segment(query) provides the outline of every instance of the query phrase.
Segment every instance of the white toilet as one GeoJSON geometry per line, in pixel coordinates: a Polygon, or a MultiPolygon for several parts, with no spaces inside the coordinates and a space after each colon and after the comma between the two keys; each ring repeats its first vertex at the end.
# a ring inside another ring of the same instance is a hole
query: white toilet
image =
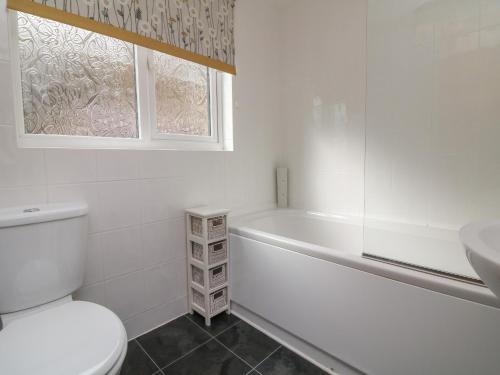
{"type": "Polygon", "coordinates": [[[63,375],[84,374],[88,375],[119,374],[127,351],[127,337],[123,324],[113,312],[97,304],[73,300],[71,294],[82,285],[86,249],[88,220],[86,204],[76,203],[72,204],[53,204],[0,210],[0,374],[17,375],[26,374],[63,375]]]}

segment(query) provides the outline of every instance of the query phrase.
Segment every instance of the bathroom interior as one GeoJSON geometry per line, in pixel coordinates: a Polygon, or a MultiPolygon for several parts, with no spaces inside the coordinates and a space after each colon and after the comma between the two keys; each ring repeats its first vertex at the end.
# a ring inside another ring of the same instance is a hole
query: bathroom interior
{"type": "Polygon", "coordinates": [[[344,375],[500,374],[500,0],[0,0],[0,375],[96,375],[239,375],[344,375]]]}

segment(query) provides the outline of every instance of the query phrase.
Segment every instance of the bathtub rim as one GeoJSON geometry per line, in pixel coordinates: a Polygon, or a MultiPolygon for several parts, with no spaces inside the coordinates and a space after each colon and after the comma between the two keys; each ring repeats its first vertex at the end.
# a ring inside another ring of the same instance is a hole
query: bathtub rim
{"type": "MultiPolygon", "coordinates": [[[[386,278],[399,282],[488,306],[493,308],[500,309],[500,301],[487,287],[449,278],[426,272],[363,257],[361,250],[357,253],[337,250],[301,241],[256,229],[249,226],[249,221],[274,215],[312,215],[306,211],[289,209],[269,209],[239,216],[230,217],[229,226],[229,234],[247,238],[252,240],[323,260],[333,262],[340,265],[386,278]]],[[[326,216],[319,216],[323,219],[337,222],[341,220],[344,224],[348,220],[351,224],[362,223],[362,219],[354,218],[340,215],[326,216]]]]}

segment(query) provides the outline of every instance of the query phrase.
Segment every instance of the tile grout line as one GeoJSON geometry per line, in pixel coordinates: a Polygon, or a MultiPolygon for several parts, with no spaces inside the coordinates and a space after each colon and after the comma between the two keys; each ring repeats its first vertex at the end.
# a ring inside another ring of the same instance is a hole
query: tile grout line
{"type": "Polygon", "coordinates": [[[256,371],[259,375],[261,373],[256,368],[260,365],[278,350],[283,346],[279,343],[278,347],[274,350],[260,362],[255,366],[253,366],[233,351],[219,340],[216,338],[226,331],[242,322],[241,318],[238,322],[237,322],[226,328],[220,332],[215,336],[194,322],[189,316],[190,315],[185,315],[186,319],[211,336],[213,340],[214,340],[221,345],[232,354],[239,359],[249,366],[250,368],[249,372],[246,374],[250,374],[252,371],[256,371]]]}
{"type": "Polygon", "coordinates": [[[225,345],[220,341],[216,338],[224,332],[242,322],[240,320],[220,332],[215,336],[197,324],[186,315],[185,314],[186,319],[187,319],[193,324],[197,326],[198,328],[207,333],[213,338],[211,339],[215,341],[218,343],[224,348],[230,352],[230,353],[250,367],[250,373],[253,369],[253,366],[234,352],[225,345]]]}
{"type": "Polygon", "coordinates": [[[260,374],[260,373],[257,369],[258,365],[259,366],[268,359],[275,353],[280,349],[283,347],[280,343],[279,346],[267,356],[254,367],[251,371],[255,371],[260,374]]]}
{"type": "MultiPolygon", "coordinates": [[[[138,339],[155,330],[166,325],[179,318],[183,316],[181,315],[180,315],[170,320],[160,324],[147,331],[140,334],[140,335],[136,336],[130,340],[130,341],[138,339]]],[[[127,322],[131,319],[132,319],[145,312],[149,312],[160,307],[163,307],[176,302],[182,299],[187,296],[182,296],[178,298],[177,298],[171,302],[165,303],[152,308],[146,310],[141,313],[135,314],[126,320],[124,321],[127,322]]],[[[97,284],[93,284],[91,285],[95,285],[97,284]]]]}
{"type": "MultiPolygon", "coordinates": [[[[187,352],[181,356],[172,361],[163,367],[160,368],[152,358],[148,355],[146,351],[139,343],[137,339],[134,339],[139,345],[141,348],[153,362],[157,367],[162,374],[163,370],[179,361],[192,353],[209,342],[215,340],[215,336],[201,327],[192,320],[186,314],[182,316],[186,319],[192,324],[205,333],[209,336],[209,339],[187,352]]],[[[220,334],[230,328],[241,322],[240,320],[233,324],[219,333],[220,334]]],[[[230,352],[236,356],[233,352],[228,349],[230,352]]],[[[216,341],[222,345],[217,339],[216,341]]]]}
{"type": "Polygon", "coordinates": [[[228,327],[224,329],[216,335],[213,335],[214,339],[215,338],[221,335],[230,329],[236,326],[242,322],[240,319],[238,322],[234,323],[228,327]]]}
{"type": "Polygon", "coordinates": [[[237,354],[234,352],[224,344],[216,338],[214,336],[213,340],[214,340],[221,345],[232,354],[243,362],[250,367],[251,370],[253,370],[253,366],[237,354]]]}
{"type": "Polygon", "coordinates": [[[135,341],[141,350],[147,356],[149,360],[151,360],[158,370],[153,373],[153,375],[165,375],[164,370],[188,356],[211,341],[213,340],[220,345],[235,357],[237,358],[247,365],[251,369],[244,375],[249,375],[254,372],[258,375],[263,375],[257,368],[261,365],[280,349],[285,347],[278,342],[278,347],[271,352],[267,356],[254,366],[253,366],[219,340],[216,338],[225,332],[241,323],[241,319],[222,330],[215,335],[205,329],[194,321],[188,313],[180,316],[186,318],[190,323],[194,325],[200,330],[209,336],[209,339],[203,342],[179,357],[169,363],[163,367],[160,367],[153,359],[146,350],[140,343],[138,339],[142,335],[130,341],[135,341]]]}
{"type": "MultiPolygon", "coordinates": [[[[95,282],[82,286],[82,288],[90,287],[94,286],[119,279],[131,274],[147,271],[149,271],[163,267],[177,261],[183,261],[187,259],[187,257],[174,257],[169,259],[165,261],[162,261],[154,265],[149,265],[143,268],[135,269],[135,270],[124,273],[117,274],[106,278],[104,278],[100,281],[95,282]]],[[[149,310],[153,309],[160,306],[172,303],[172,301],[154,306],[148,309],[149,310]]],[[[134,317],[140,313],[134,315],[124,320],[128,320],[133,317],[134,317]]],[[[187,297],[187,294],[177,298],[175,299],[179,299],[183,297],[187,297]]]]}
{"type": "Polygon", "coordinates": [[[199,325],[187,315],[184,316],[192,323],[215,339],[218,336],[242,322],[242,320],[239,320],[236,322],[227,327],[215,335],[210,332],[201,326],[199,325]]]}
{"type": "Polygon", "coordinates": [[[182,355],[176,359],[172,361],[160,369],[162,371],[168,367],[176,363],[182,359],[193,353],[195,351],[211,341],[215,339],[211,337],[210,338],[194,348],[182,355]]]}
{"type": "MultiPolygon", "coordinates": [[[[153,363],[161,373],[163,373],[162,370],[149,354],[143,347],[137,339],[132,340],[135,341],[139,347],[153,363]]],[[[153,374],[155,374],[159,371],[157,371],[153,374]]]]}

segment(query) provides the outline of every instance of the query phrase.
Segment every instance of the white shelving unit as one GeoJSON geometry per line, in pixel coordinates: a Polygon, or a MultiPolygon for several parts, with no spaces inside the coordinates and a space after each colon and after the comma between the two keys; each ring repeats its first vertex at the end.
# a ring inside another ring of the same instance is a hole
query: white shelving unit
{"type": "Polygon", "coordinates": [[[229,265],[229,250],[227,216],[230,210],[205,207],[186,209],[187,256],[188,260],[188,280],[189,308],[191,315],[195,311],[203,316],[207,326],[211,326],[211,318],[223,312],[230,314],[229,265]]]}

